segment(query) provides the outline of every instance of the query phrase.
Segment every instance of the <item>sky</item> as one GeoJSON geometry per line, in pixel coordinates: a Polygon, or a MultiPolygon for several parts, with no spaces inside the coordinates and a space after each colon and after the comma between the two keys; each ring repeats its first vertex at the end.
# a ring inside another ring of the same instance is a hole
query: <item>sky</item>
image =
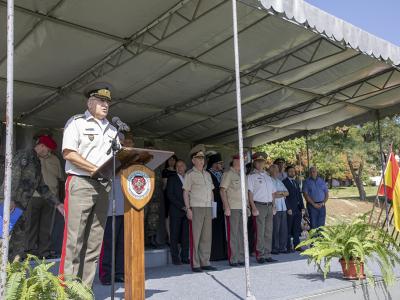
{"type": "Polygon", "coordinates": [[[400,0],[328,0],[304,0],[307,2],[331,14],[357,26],[368,32],[395,44],[400,46],[400,0]]]}

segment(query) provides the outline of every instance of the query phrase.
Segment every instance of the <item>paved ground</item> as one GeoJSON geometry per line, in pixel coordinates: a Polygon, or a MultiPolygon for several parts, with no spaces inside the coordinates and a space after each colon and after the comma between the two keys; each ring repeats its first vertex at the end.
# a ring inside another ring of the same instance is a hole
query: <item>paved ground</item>
{"type": "MultiPolygon", "coordinates": [[[[209,300],[216,299],[245,299],[245,291],[244,268],[231,268],[226,266],[226,261],[213,264],[218,267],[218,271],[196,274],[191,273],[188,266],[170,266],[158,268],[151,268],[146,270],[146,299],[162,300],[173,299],[205,299],[209,300]]],[[[251,258],[251,276],[252,290],[257,299],[293,299],[342,288],[350,287],[358,283],[341,279],[341,271],[339,263],[333,263],[332,272],[326,281],[312,266],[308,266],[306,260],[296,253],[275,256],[280,262],[272,264],[258,265],[251,258]]],[[[110,299],[110,288],[102,286],[96,280],[94,288],[96,299],[110,299]]],[[[123,285],[118,284],[116,288],[116,299],[123,299],[124,291],[123,285]]]]}

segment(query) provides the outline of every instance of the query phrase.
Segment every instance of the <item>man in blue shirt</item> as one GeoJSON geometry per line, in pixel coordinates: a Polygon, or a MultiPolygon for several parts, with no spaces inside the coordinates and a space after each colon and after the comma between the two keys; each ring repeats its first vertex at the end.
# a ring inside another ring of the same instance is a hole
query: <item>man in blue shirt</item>
{"type": "Polygon", "coordinates": [[[325,205],[327,201],[329,196],[327,187],[324,180],[320,177],[318,175],[316,167],[310,167],[310,177],[305,180],[303,187],[303,195],[306,200],[307,204],[307,208],[310,219],[311,229],[314,229],[325,225],[326,211],[326,207],[325,205]]]}

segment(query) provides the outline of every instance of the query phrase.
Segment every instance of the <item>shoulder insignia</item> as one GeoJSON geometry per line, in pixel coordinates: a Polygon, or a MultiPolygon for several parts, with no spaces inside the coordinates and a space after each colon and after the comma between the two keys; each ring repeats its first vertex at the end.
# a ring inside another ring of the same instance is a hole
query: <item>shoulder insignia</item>
{"type": "Polygon", "coordinates": [[[73,118],[74,120],[82,118],[86,117],[85,116],[85,114],[76,114],[78,115],[74,115],[73,118]]]}

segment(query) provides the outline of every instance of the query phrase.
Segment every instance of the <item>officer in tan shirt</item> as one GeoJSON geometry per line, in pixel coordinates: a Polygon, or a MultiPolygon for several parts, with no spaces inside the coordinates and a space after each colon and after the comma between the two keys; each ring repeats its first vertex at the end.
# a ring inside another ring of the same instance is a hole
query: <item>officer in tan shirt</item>
{"type": "MultiPolygon", "coordinates": [[[[51,258],[51,236],[55,214],[55,207],[51,205],[35,191],[31,201],[29,202],[27,211],[28,215],[27,228],[26,251],[40,257],[44,257],[51,258]]],[[[41,143],[45,146],[46,151],[42,155],[38,155],[41,163],[41,172],[45,183],[54,195],[59,195],[59,180],[63,180],[64,177],[60,162],[60,160],[50,152],[56,150],[57,146],[56,142],[49,136],[45,135],[41,135],[36,140],[36,144],[41,143]]]]}
{"type": "Polygon", "coordinates": [[[197,145],[190,151],[193,167],[185,176],[183,187],[183,194],[187,216],[189,220],[190,242],[190,261],[193,272],[201,272],[204,270],[210,271],[217,269],[210,265],[210,261],[212,234],[212,207],[213,195],[212,191],[214,188],[210,174],[204,170],[205,149],[203,145],[197,145]]]}
{"type": "Polygon", "coordinates": [[[238,154],[232,157],[232,165],[229,171],[225,172],[222,178],[220,189],[220,193],[224,207],[224,211],[226,218],[228,246],[228,256],[229,264],[234,267],[244,265],[244,251],[243,232],[242,209],[241,187],[240,170],[240,158],[238,154]]]}

